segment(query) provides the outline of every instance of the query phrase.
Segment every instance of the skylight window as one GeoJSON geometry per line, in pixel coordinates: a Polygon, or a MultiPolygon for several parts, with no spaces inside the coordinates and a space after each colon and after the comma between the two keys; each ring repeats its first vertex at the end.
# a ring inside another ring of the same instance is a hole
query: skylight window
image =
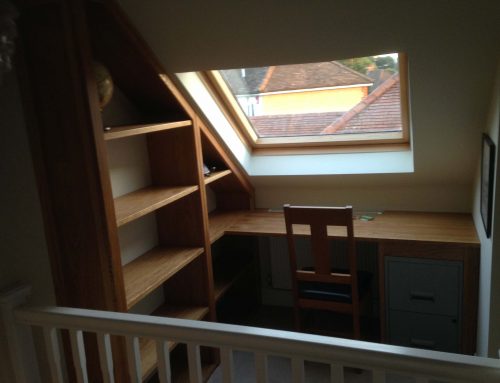
{"type": "Polygon", "coordinates": [[[242,134],[253,147],[274,146],[349,145],[381,143],[408,143],[407,80],[405,54],[392,53],[382,55],[314,63],[230,69],[210,72],[209,76],[242,134]]]}

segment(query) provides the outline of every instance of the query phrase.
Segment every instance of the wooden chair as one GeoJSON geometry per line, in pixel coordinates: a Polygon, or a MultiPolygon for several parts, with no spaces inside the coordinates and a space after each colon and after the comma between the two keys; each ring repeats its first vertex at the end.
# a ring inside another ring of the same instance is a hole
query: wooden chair
{"type": "Polygon", "coordinates": [[[284,205],[284,211],[291,269],[292,285],[294,300],[294,315],[296,331],[301,331],[300,309],[319,309],[352,314],[354,339],[360,339],[360,284],[364,291],[369,289],[371,275],[365,272],[360,274],[357,269],[355,245],[353,229],[352,207],[313,207],[284,205]],[[348,270],[340,270],[333,268],[330,261],[331,255],[327,230],[327,226],[342,226],[347,228],[347,242],[348,270]],[[311,250],[313,261],[313,267],[308,267],[297,270],[297,261],[295,239],[299,233],[294,233],[293,225],[310,225],[311,241],[311,250]]]}

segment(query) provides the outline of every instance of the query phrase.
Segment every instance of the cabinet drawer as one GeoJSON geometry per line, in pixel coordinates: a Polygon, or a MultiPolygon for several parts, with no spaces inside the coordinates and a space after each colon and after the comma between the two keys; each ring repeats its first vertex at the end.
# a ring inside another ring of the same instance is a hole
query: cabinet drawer
{"type": "Polygon", "coordinates": [[[442,315],[457,316],[460,310],[462,295],[462,263],[454,261],[443,261],[396,257],[386,257],[386,293],[388,310],[399,310],[442,315]]]}
{"type": "Polygon", "coordinates": [[[459,323],[455,317],[406,312],[395,310],[389,311],[388,323],[389,327],[388,331],[390,344],[449,352],[459,352],[459,323]]]}

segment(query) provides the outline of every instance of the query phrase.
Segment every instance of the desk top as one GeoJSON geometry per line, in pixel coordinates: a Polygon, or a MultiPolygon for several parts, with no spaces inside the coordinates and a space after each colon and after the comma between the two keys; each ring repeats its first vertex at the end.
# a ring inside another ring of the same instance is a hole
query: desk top
{"type": "MultiPolygon", "coordinates": [[[[476,246],[480,244],[472,218],[470,214],[452,213],[435,213],[387,211],[382,214],[376,215],[372,221],[354,220],[354,234],[356,239],[369,241],[388,240],[464,244],[476,246]]],[[[238,211],[216,212],[210,214],[210,237],[212,242],[216,240],[225,234],[281,236],[286,234],[283,212],[270,212],[266,210],[248,210],[246,211],[238,211]]],[[[332,237],[345,237],[345,229],[336,227],[328,227],[328,234],[332,237]]],[[[298,227],[296,231],[300,234],[309,235],[309,227],[298,227]]]]}

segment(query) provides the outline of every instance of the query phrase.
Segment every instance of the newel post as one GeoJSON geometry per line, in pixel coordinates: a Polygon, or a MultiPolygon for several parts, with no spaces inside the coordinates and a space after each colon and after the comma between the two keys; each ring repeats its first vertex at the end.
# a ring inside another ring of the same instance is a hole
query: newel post
{"type": "Polygon", "coordinates": [[[6,356],[3,361],[10,373],[14,378],[16,383],[21,383],[40,382],[40,378],[31,329],[24,325],[19,324],[16,320],[15,315],[15,310],[26,303],[28,297],[31,293],[31,286],[21,285],[0,292],[0,355],[6,356]]]}

